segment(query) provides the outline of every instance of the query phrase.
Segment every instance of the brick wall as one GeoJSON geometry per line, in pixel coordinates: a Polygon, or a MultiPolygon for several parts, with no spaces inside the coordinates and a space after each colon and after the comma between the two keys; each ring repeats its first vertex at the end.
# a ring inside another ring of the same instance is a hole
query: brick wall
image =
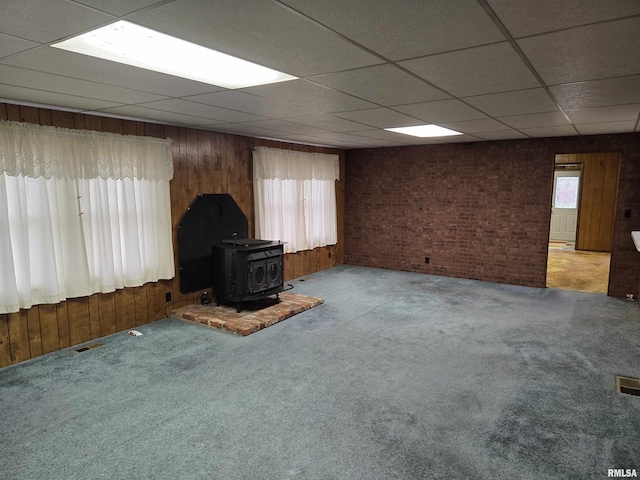
{"type": "Polygon", "coordinates": [[[611,135],[537,139],[352,150],[347,152],[346,169],[345,233],[345,263],[536,287],[545,287],[554,157],[555,153],[621,152],[622,160],[613,245],[610,295],[620,296],[640,290],[640,264],[635,256],[630,230],[640,229],[640,134],[611,135]],[[632,209],[632,219],[623,219],[624,209],[632,209]]]}

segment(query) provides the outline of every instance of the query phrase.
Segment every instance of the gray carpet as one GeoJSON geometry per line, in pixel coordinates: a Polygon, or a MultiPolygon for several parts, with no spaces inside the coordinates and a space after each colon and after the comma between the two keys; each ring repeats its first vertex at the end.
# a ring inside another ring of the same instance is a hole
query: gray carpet
{"type": "Polygon", "coordinates": [[[245,338],[170,318],[141,327],[141,338],[119,333],[101,340],[106,345],[80,354],[71,349],[0,370],[0,478],[5,479],[496,479],[606,479],[608,468],[640,468],[640,398],[614,393],[614,373],[640,378],[640,311],[635,303],[596,294],[518,287],[358,267],[343,266],[294,281],[295,292],[323,297],[326,303],[245,338]]]}

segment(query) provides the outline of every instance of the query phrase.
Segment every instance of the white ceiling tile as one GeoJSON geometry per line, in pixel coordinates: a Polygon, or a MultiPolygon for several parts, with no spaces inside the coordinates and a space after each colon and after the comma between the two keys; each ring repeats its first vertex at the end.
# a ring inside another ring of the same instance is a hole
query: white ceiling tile
{"type": "Polygon", "coordinates": [[[199,0],[177,0],[165,5],[128,17],[135,22],[162,32],[299,77],[382,63],[380,59],[299,15],[292,12],[274,2],[261,0],[216,0],[214,9],[210,2],[199,0]]]}
{"type": "Polygon", "coordinates": [[[640,104],[630,104],[628,105],[621,105],[610,107],[599,107],[574,110],[565,110],[565,112],[574,124],[604,123],[607,122],[621,122],[631,120],[637,120],[640,115],[640,104]]]}
{"type": "Polygon", "coordinates": [[[603,123],[595,123],[576,125],[578,132],[582,135],[607,134],[629,132],[633,132],[637,120],[624,121],[603,123]]]}
{"type": "Polygon", "coordinates": [[[311,126],[293,123],[285,120],[275,119],[269,119],[260,121],[246,122],[242,124],[244,125],[272,130],[297,134],[304,134],[323,133],[328,132],[328,130],[311,126]]]}
{"type": "Polygon", "coordinates": [[[536,70],[548,85],[636,74],[640,73],[640,18],[634,18],[580,27],[518,40],[519,45],[536,70]]]}
{"type": "Polygon", "coordinates": [[[246,93],[236,90],[223,91],[187,97],[185,99],[216,106],[273,118],[283,118],[297,116],[310,115],[315,112],[301,107],[246,93]]]}
{"type": "Polygon", "coordinates": [[[336,115],[341,117],[375,127],[384,128],[400,127],[405,126],[419,125],[421,121],[395,111],[384,108],[377,108],[375,109],[363,110],[347,112],[342,112],[336,115]]]}
{"type": "Polygon", "coordinates": [[[304,116],[287,118],[287,121],[317,127],[336,132],[349,132],[361,130],[366,130],[370,129],[370,126],[344,119],[334,115],[324,114],[315,114],[304,116]]]}
{"type": "Polygon", "coordinates": [[[216,124],[204,126],[204,128],[220,132],[249,136],[264,137],[274,138],[283,133],[275,130],[240,124],[228,124],[216,124]]]}
{"type": "Polygon", "coordinates": [[[386,106],[398,105],[450,98],[450,96],[431,86],[400,69],[392,65],[386,64],[343,72],[309,77],[310,80],[360,98],[386,106]]]}
{"type": "Polygon", "coordinates": [[[68,0],[2,0],[2,12],[0,16],[0,32],[40,43],[49,43],[114,20],[114,17],[68,0]]]}
{"type": "Polygon", "coordinates": [[[478,95],[531,88],[540,86],[538,81],[508,42],[498,44],[490,45],[416,59],[399,63],[404,67],[451,94],[460,97],[478,95]]]}
{"type": "Polygon", "coordinates": [[[172,112],[214,120],[221,122],[231,122],[231,123],[252,121],[263,119],[264,117],[222,108],[181,99],[169,99],[145,103],[140,106],[150,108],[172,112]]]}
{"type": "Polygon", "coordinates": [[[355,134],[344,133],[338,132],[330,132],[326,133],[315,134],[312,136],[323,139],[326,141],[333,141],[346,142],[371,144],[375,141],[384,141],[382,140],[375,140],[371,138],[355,134]]]}
{"type": "Polygon", "coordinates": [[[7,56],[12,55],[25,50],[35,47],[39,45],[38,43],[8,35],[2,34],[0,32],[0,59],[7,56]]]}
{"type": "Polygon", "coordinates": [[[480,120],[475,120],[456,122],[446,122],[439,124],[442,126],[460,132],[469,134],[474,133],[504,130],[508,128],[505,125],[493,119],[478,119],[480,120]]]}
{"type": "Polygon", "coordinates": [[[586,108],[627,104],[634,103],[640,103],[640,75],[632,76],[565,84],[550,87],[550,90],[557,100],[563,109],[582,109],[586,108]]]}
{"type": "Polygon", "coordinates": [[[50,73],[106,84],[123,87],[134,87],[139,90],[166,96],[185,96],[225,90],[224,88],[206,84],[148,70],[49,47],[43,47],[0,60],[0,63],[50,73]]]}
{"type": "Polygon", "coordinates": [[[362,131],[357,132],[353,134],[355,135],[370,138],[381,140],[391,141],[406,144],[410,143],[413,137],[403,134],[401,134],[381,129],[374,129],[376,130],[362,131]]]}
{"type": "Polygon", "coordinates": [[[486,0],[513,37],[518,37],[531,35],[628,16],[640,14],[640,3],[636,0],[561,0],[486,0]]]}
{"type": "Polygon", "coordinates": [[[498,130],[500,131],[485,132],[474,134],[486,140],[500,140],[515,139],[528,138],[528,136],[516,130],[498,130]]]}
{"type": "Polygon", "coordinates": [[[558,107],[553,100],[543,88],[535,88],[523,90],[485,95],[469,97],[464,98],[464,101],[474,106],[488,115],[495,117],[500,116],[558,111],[558,107]]]}
{"type": "Polygon", "coordinates": [[[567,125],[571,124],[562,112],[549,112],[547,113],[542,113],[501,117],[497,119],[503,123],[517,129],[543,127],[567,125]]]}
{"type": "Polygon", "coordinates": [[[477,142],[485,140],[476,135],[463,135],[461,136],[455,136],[441,137],[440,139],[442,143],[460,143],[477,142]]]}
{"type": "Polygon", "coordinates": [[[329,113],[371,108],[377,107],[371,103],[334,90],[330,88],[300,79],[301,80],[297,80],[241,89],[241,91],[289,103],[320,112],[329,113]]]}
{"type": "Polygon", "coordinates": [[[17,86],[6,85],[0,84],[0,98],[18,101],[22,101],[55,107],[61,107],[65,110],[75,110],[79,111],[97,109],[117,106],[117,103],[77,96],[26,88],[17,86]]]}
{"type": "Polygon", "coordinates": [[[165,3],[157,0],[73,0],[74,2],[86,5],[101,11],[117,16],[122,16],[152,5],[157,3],[160,4],[165,3]]]}
{"type": "Polygon", "coordinates": [[[476,0],[423,0],[419,2],[398,2],[386,0],[355,0],[346,2],[341,0],[281,0],[286,4],[326,25],[362,45],[379,53],[385,57],[394,60],[404,59],[500,41],[504,38],[501,33],[476,0]]]}
{"type": "Polygon", "coordinates": [[[135,105],[125,105],[112,108],[100,109],[108,113],[122,115],[143,120],[149,120],[172,125],[176,125],[195,126],[206,125],[214,123],[210,119],[159,110],[147,108],[135,105]]]}
{"type": "Polygon", "coordinates": [[[393,109],[427,122],[433,123],[455,121],[459,121],[486,118],[486,115],[458,100],[454,99],[445,100],[413,104],[393,107],[393,109]]]}
{"type": "Polygon", "coordinates": [[[36,75],[30,70],[0,64],[0,80],[3,84],[29,88],[107,101],[115,103],[137,103],[167,98],[156,94],[107,85],[50,74],[43,73],[36,75]]]}
{"type": "Polygon", "coordinates": [[[544,127],[521,129],[522,132],[529,136],[534,137],[544,137],[567,136],[576,136],[576,130],[571,126],[553,126],[551,127],[544,127]]]}

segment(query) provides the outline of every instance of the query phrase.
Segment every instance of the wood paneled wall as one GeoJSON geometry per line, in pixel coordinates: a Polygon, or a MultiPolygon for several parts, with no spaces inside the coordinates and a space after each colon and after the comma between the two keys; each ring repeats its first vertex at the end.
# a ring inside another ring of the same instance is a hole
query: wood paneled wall
{"type": "Polygon", "coordinates": [[[583,164],[580,192],[580,200],[576,246],[577,250],[610,252],[612,247],[615,216],[615,212],[620,163],[620,152],[603,153],[562,154],[556,156],[556,163],[583,164]]]}
{"type": "MultiPolygon", "coordinates": [[[[250,236],[254,235],[254,217],[252,175],[252,149],[258,145],[304,151],[340,154],[341,180],[336,184],[338,216],[338,245],[285,255],[285,281],[342,264],[344,256],[344,151],[264,140],[181,127],[169,126],[11,104],[0,103],[0,119],[60,127],[173,139],[174,177],[170,184],[174,249],[177,267],[176,226],[185,211],[199,193],[230,193],[248,218],[250,236]]],[[[140,287],[120,289],[115,292],[68,300],[56,305],[39,305],[13,314],[0,314],[0,368],[5,366],[164,318],[167,310],[196,302],[196,294],[181,295],[178,277],[171,280],[149,283],[140,287]],[[171,292],[173,302],[165,303],[165,294],[171,292]]]]}

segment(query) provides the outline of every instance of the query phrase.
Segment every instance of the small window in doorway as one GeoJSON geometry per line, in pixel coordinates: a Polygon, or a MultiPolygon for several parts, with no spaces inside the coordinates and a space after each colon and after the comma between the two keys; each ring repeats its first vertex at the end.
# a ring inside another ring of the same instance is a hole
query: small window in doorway
{"type": "Polygon", "coordinates": [[[556,208],[562,208],[573,209],[577,208],[578,198],[579,177],[557,177],[556,182],[556,195],[554,204],[556,208]]]}

